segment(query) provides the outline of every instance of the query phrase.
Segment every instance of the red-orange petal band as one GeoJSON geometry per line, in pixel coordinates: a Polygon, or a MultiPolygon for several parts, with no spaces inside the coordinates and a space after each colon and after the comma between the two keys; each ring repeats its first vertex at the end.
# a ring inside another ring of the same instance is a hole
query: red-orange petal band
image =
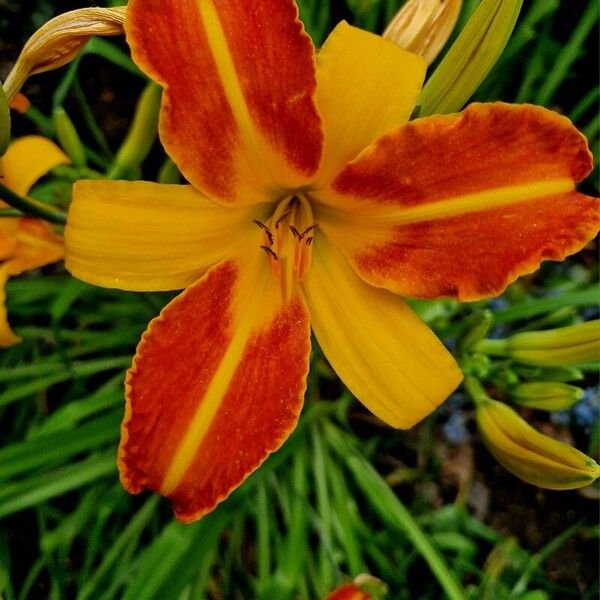
{"type": "Polygon", "coordinates": [[[127,407],[119,456],[121,479],[127,490],[134,493],[148,487],[170,498],[178,519],[189,522],[210,511],[250,474],[269,454],[280,446],[295,426],[301,409],[309,356],[309,316],[302,297],[297,294],[284,306],[263,252],[256,248],[257,258],[222,262],[170,303],[150,325],[139,346],[127,379],[127,407]]]}
{"type": "Polygon", "coordinates": [[[518,276],[536,270],[543,259],[560,260],[582,248],[597,233],[600,222],[600,202],[575,191],[575,183],[589,174],[592,164],[585,138],[564,118],[548,110],[528,105],[512,106],[499,103],[473,105],[459,115],[437,116],[412,122],[379,140],[341,171],[322,200],[329,205],[316,214],[322,229],[334,244],[343,251],[359,275],[368,282],[401,294],[422,297],[450,296],[469,301],[498,294],[518,276]]]}
{"type": "Polygon", "coordinates": [[[128,5],[126,31],[134,59],[143,70],[165,87],[160,129],[163,144],[189,181],[196,187],[216,200],[249,204],[272,200],[274,193],[302,186],[316,172],[320,159],[323,137],[315,102],[316,84],[314,48],[298,17],[297,7],[292,0],[133,0],[128,5]]]}

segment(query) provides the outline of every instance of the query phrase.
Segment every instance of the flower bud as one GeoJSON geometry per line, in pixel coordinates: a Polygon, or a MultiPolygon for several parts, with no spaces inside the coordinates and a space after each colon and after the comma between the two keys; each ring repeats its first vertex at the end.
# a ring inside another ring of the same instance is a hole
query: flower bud
{"type": "Polygon", "coordinates": [[[521,364],[542,367],[564,367],[580,363],[596,361],[600,356],[600,320],[594,320],[565,327],[548,330],[518,333],[506,339],[494,340],[489,339],[483,340],[476,345],[476,351],[495,356],[507,357],[521,364]]]}
{"type": "Polygon", "coordinates": [[[125,176],[132,170],[140,166],[151,150],[157,135],[159,113],[162,95],[162,87],[150,82],[143,91],[138,101],[132,123],[126,137],[118,151],[108,175],[109,179],[116,179],[125,176]]]}
{"type": "Polygon", "coordinates": [[[530,426],[513,410],[505,404],[489,399],[477,403],[476,420],[483,441],[499,463],[516,476],[529,483],[544,488],[557,490],[574,489],[587,486],[600,476],[600,468],[595,461],[572,447],[540,433],[530,426]]]}
{"type": "Polygon", "coordinates": [[[553,411],[564,410],[570,407],[583,397],[584,391],[580,388],[565,383],[557,382],[526,382],[514,386],[510,391],[511,398],[519,405],[540,410],[553,411]]]}
{"type": "Polygon", "coordinates": [[[418,102],[421,116],[452,113],[461,110],[492,69],[507,43],[513,30],[522,5],[523,0],[483,0],[477,8],[442,61],[424,87],[418,102]]]}
{"type": "Polygon", "coordinates": [[[600,359],[600,320],[594,320],[566,327],[543,331],[518,333],[508,339],[507,350],[508,356],[514,360],[523,364],[538,366],[562,366],[594,361],[600,359]]]}
{"type": "Polygon", "coordinates": [[[86,165],[86,154],[85,149],[81,141],[74,125],[64,109],[60,107],[54,110],[53,118],[56,135],[60,144],[76,167],[82,167],[86,165]]]}
{"type": "Polygon", "coordinates": [[[493,322],[493,317],[491,311],[487,310],[482,310],[471,315],[464,321],[461,332],[457,341],[457,348],[460,353],[470,350],[488,334],[493,322]]]}
{"type": "Polygon", "coordinates": [[[30,75],[54,69],[67,64],[80,52],[92,35],[109,36],[122,34],[126,11],[126,7],[114,8],[84,8],[62,14],[50,20],[34,33],[25,45],[13,68],[4,84],[4,90],[9,102],[19,91],[30,75]]]}
{"type": "Polygon", "coordinates": [[[395,43],[406,50],[422,56],[429,65],[433,62],[448,40],[457,22],[462,6],[462,0],[408,0],[392,20],[384,32],[383,37],[395,43]]]}

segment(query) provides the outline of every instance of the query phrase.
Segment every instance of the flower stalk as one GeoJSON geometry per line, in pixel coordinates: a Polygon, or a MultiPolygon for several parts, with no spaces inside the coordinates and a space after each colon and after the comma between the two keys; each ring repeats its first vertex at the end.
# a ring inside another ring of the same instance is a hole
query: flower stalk
{"type": "Polygon", "coordinates": [[[65,224],[67,216],[65,212],[58,208],[29,197],[21,196],[17,194],[1,183],[0,184],[0,197],[2,201],[26,215],[37,217],[56,224],[65,224]]]}

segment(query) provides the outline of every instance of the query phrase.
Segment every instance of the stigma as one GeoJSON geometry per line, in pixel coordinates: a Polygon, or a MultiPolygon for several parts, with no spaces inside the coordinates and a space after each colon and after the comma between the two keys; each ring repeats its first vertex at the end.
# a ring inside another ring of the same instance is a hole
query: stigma
{"type": "Polygon", "coordinates": [[[267,256],[272,273],[280,285],[282,299],[285,303],[290,300],[294,292],[295,286],[304,279],[309,268],[316,225],[313,218],[313,214],[309,201],[302,195],[296,195],[285,199],[279,202],[271,217],[266,223],[257,220],[253,222],[262,230],[263,238],[263,243],[261,247],[267,256]]]}

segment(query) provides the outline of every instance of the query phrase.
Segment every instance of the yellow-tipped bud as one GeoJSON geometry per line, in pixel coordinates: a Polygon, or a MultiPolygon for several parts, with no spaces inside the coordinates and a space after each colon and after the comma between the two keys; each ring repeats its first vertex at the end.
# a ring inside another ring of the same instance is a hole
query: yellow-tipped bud
{"type": "Polygon", "coordinates": [[[595,461],[572,447],[540,433],[530,426],[513,410],[505,404],[488,399],[478,403],[476,410],[476,420],[482,439],[495,458],[509,471],[524,481],[543,488],[558,490],[575,489],[589,485],[600,476],[600,467],[595,461]]]}
{"type": "Polygon", "coordinates": [[[422,56],[429,65],[433,62],[448,40],[457,22],[462,6],[462,0],[408,0],[392,20],[384,32],[383,37],[395,43],[404,49],[422,56]]]}
{"type": "Polygon", "coordinates": [[[594,320],[566,327],[543,331],[525,332],[516,334],[507,339],[497,340],[483,340],[476,345],[476,351],[492,355],[507,357],[521,364],[541,367],[566,366],[582,363],[595,361],[600,358],[600,320],[594,320]]]}
{"type": "Polygon", "coordinates": [[[61,106],[54,111],[53,120],[57,137],[60,144],[75,166],[82,167],[86,165],[86,152],[84,147],[74,125],[65,110],[61,106]]]}
{"type": "Polygon", "coordinates": [[[564,382],[531,382],[521,383],[513,387],[510,391],[511,398],[518,404],[526,407],[549,411],[555,411],[567,409],[582,398],[584,394],[582,389],[565,383],[564,382]]]}
{"type": "Polygon", "coordinates": [[[539,366],[560,366],[595,361],[600,358],[600,319],[546,331],[520,333],[509,338],[508,348],[510,357],[521,363],[539,366]]]}
{"type": "Polygon", "coordinates": [[[420,115],[446,114],[458,111],[463,107],[486,77],[499,58],[511,35],[521,8],[523,0],[483,0],[477,8],[444,58],[424,87],[418,103],[421,107],[420,115]]]}
{"type": "Polygon", "coordinates": [[[77,55],[92,36],[110,36],[122,34],[126,11],[126,7],[114,8],[84,8],[62,14],[49,21],[34,33],[25,45],[3,87],[9,102],[19,91],[30,75],[54,69],[67,64],[77,55]]]}

